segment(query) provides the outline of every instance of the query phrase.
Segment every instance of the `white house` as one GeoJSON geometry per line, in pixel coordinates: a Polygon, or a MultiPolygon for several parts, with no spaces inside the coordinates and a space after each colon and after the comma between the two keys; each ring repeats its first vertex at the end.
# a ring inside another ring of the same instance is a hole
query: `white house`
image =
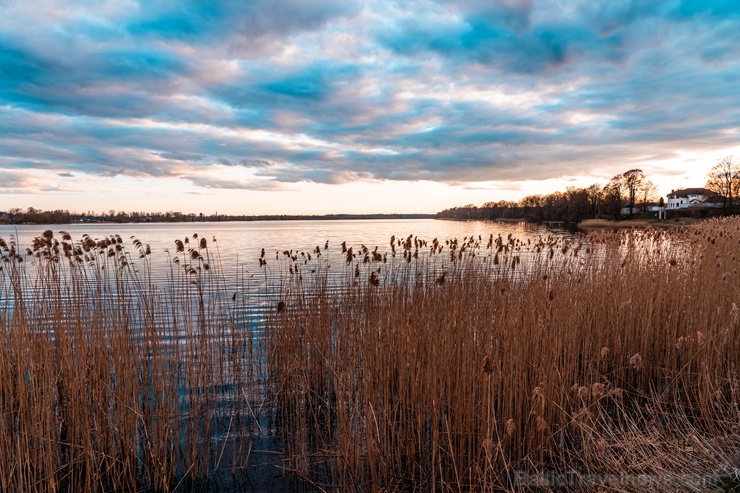
{"type": "Polygon", "coordinates": [[[685,209],[695,207],[722,207],[723,203],[722,198],[717,196],[716,194],[704,188],[689,188],[687,189],[673,190],[668,196],[668,201],[667,210],[685,209]]]}

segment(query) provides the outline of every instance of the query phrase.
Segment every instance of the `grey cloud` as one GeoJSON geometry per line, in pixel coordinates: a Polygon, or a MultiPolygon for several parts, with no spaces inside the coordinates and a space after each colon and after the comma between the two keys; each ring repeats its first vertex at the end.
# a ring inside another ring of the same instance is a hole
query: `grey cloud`
{"type": "Polygon", "coordinates": [[[0,23],[0,154],[4,168],[49,170],[65,177],[80,173],[185,178],[199,186],[211,188],[276,188],[300,182],[339,184],[358,180],[434,180],[446,182],[539,179],[587,173],[597,162],[615,166],[649,154],[665,160],[682,145],[701,151],[736,145],[736,134],[726,130],[740,128],[738,87],[740,83],[740,24],[727,1],[705,8],[695,2],[670,3],[629,0],[604,3],[580,1],[566,7],[554,0],[531,2],[470,0],[432,4],[395,4],[402,17],[385,20],[383,6],[371,3],[365,7],[375,25],[354,25],[362,6],[353,2],[275,2],[264,0],[245,5],[240,2],[153,2],[134,10],[118,23],[69,21],[53,31],[29,24],[25,30],[0,23]],[[254,168],[263,180],[245,183],[199,176],[218,164],[254,168]],[[329,51],[333,33],[356,39],[361,51],[352,58],[329,51]]]}
{"type": "Polygon", "coordinates": [[[0,188],[7,189],[22,189],[36,186],[35,179],[26,172],[13,170],[14,171],[4,170],[0,169],[0,188]]]}
{"type": "Polygon", "coordinates": [[[335,0],[326,0],[314,2],[307,2],[300,0],[286,0],[278,2],[267,0],[258,0],[248,3],[232,0],[205,3],[193,0],[186,0],[182,2],[143,2],[141,12],[128,20],[128,29],[134,36],[148,36],[190,41],[220,37],[225,33],[236,33],[252,39],[268,36],[280,37],[291,33],[319,29],[332,19],[356,14],[362,6],[358,2],[335,0]]]}
{"type": "Polygon", "coordinates": [[[187,180],[197,186],[205,188],[214,189],[244,190],[263,191],[283,191],[287,190],[284,184],[275,181],[265,180],[255,180],[246,182],[235,180],[229,180],[205,177],[197,176],[183,176],[182,178],[187,180]]]}
{"type": "Polygon", "coordinates": [[[267,168],[276,166],[276,163],[265,159],[237,159],[239,160],[224,158],[220,158],[216,161],[220,164],[228,166],[239,166],[249,168],[267,168]]]}
{"type": "Polygon", "coordinates": [[[171,160],[193,162],[195,163],[204,161],[206,159],[206,155],[185,152],[172,151],[166,152],[154,153],[164,159],[171,160]]]}

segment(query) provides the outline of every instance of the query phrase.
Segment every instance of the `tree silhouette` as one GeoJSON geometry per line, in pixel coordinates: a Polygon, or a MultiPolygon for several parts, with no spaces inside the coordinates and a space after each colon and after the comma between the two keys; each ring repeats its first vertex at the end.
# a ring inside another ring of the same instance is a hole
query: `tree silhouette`
{"type": "Polygon", "coordinates": [[[706,188],[722,197],[725,215],[732,214],[734,197],[737,197],[740,192],[740,166],[736,161],[734,157],[728,156],[720,160],[710,171],[707,177],[706,188]]]}
{"type": "Polygon", "coordinates": [[[624,174],[620,174],[613,177],[603,190],[603,199],[608,209],[617,221],[621,218],[621,210],[623,205],[625,185],[624,174]]]}
{"type": "Polygon", "coordinates": [[[631,216],[634,212],[637,194],[641,189],[645,180],[645,176],[642,170],[638,169],[633,169],[623,173],[623,181],[629,203],[629,213],[631,216]]]}

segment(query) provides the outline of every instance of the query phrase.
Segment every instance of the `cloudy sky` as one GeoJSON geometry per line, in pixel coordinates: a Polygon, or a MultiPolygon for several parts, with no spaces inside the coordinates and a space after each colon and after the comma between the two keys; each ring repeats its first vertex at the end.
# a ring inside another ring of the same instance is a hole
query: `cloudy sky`
{"type": "Polygon", "coordinates": [[[723,155],[740,155],[740,3],[735,0],[457,0],[453,1],[255,0],[66,0],[50,1],[0,0],[0,210],[12,207],[84,211],[139,210],[265,214],[408,212],[435,212],[451,206],[506,199],[605,182],[616,173],[641,167],[665,195],[673,188],[703,185],[708,169],[723,155]]]}

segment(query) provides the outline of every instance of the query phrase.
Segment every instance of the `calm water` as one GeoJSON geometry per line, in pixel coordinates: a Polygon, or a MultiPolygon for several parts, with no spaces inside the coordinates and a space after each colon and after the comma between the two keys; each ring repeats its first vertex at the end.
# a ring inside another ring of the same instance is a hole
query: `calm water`
{"type": "Polygon", "coordinates": [[[37,226],[33,225],[0,225],[0,237],[8,241],[12,235],[17,236],[19,248],[23,250],[31,245],[32,239],[50,228],[61,241],[60,231],[69,232],[74,241],[79,241],[84,233],[95,239],[117,234],[123,238],[125,246],[133,251],[131,236],[151,246],[154,268],[166,266],[168,262],[167,249],[173,257],[175,253],[174,239],[182,240],[195,234],[209,239],[209,248],[214,249],[213,238],[217,239],[216,245],[224,268],[238,266],[257,271],[261,249],[265,248],[267,260],[275,258],[275,252],[289,250],[310,252],[318,246],[322,248],[329,241],[329,259],[339,259],[342,241],[357,252],[362,244],[373,250],[377,245],[380,252],[390,251],[389,241],[392,234],[401,239],[413,235],[430,243],[436,237],[441,243],[448,239],[474,236],[486,238],[491,234],[505,237],[509,234],[524,240],[550,234],[570,234],[563,230],[524,223],[497,223],[477,221],[449,221],[424,219],[420,220],[342,220],[199,223],[165,223],[125,224],[104,223],[37,226]]]}
{"type": "MultiPolygon", "coordinates": [[[[352,274],[352,268],[345,266],[342,243],[358,254],[357,263],[361,260],[360,252],[363,245],[372,252],[377,246],[379,254],[391,253],[390,238],[405,239],[411,235],[430,244],[437,238],[442,245],[447,240],[481,237],[484,247],[491,235],[495,238],[499,235],[505,240],[510,235],[524,241],[549,236],[573,236],[568,231],[527,223],[502,223],[477,221],[420,220],[349,220],[169,223],[146,223],[132,224],[100,223],[57,225],[0,225],[0,237],[9,243],[15,237],[18,251],[22,254],[31,246],[34,238],[42,235],[45,230],[51,230],[57,240],[62,240],[61,231],[68,232],[74,243],[79,243],[85,234],[96,240],[117,235],[121,237],[134,266],[141,265],[133,237],[151,248],[150,266],[147,274],[160,289],[187,263],[187,252],[176,252],[175,240],[190,242],[188,246],[196,248],[203,237],[207,240],[211,263],[219,258],[220,292],[239,293],[238,311],[260,321],[267,305],[265,301],[274,297],[289,274],[288,269],[303,264],[287,261],[283,252],[287,251],[303,260],[313,253],[313,264],[302,271],[321,265],[329,279],[336,279],[343,274],[352,274]],[[267,269],[260,267],[259,259],[264,248],[267,269]],[[321,259],[317,260],[314,251],[319,246],[321,259]],[[176,265],[173,260],[184,260],[176,265]]],[[[32,283],[28,283],[27,300],[33,300],[36,295],[32,283]]],[[[34,259],[27,256],[26,268],[30,275],[33,271],[34,259]]],[[[429,248],[419,249],[422,256],[429,248]]],[[[12,290],[4,289],[5,296],[12,290]]],[[[334,281],[329,287],[340,284],[334,281]]]]}
{"type": "MultiPolygon", "coordinates": [[[[351,220],[169,223],[118,224],[103,223],[57,225],[0,225],[0,237],[8,243],[15,237],[18,252],[23,254],[45,230],[51,230],[57,240],[62,240],[61,231],[69,233],[76,245],[86,234],[96,240],[116,235],[120,236],[134,266],[142,266],[133,237],[151,248],[150,267],[146,273],[161,290],[187,263],[187,252],[176,252],[175,240],[184,241],[196,250],[201,238],[207,239],[210,262],[221,261],[216,271],[221,275],[218,286],[221,293],[238,293],[237,305],[241,315],[247,315],[260,321],[268,299],[273,298],[294,268],[303,267],[302,274],[317,266],[332,280],[341,274],[352,276],[352,266],[346,267],[342,243],[359,255],[356,262],[361,261],[360,251],[364,245],[371,252],[377,247],[379,254],[391,253],[390,238],[405,239],[411,235],[430,244],[436,238],[442,245],[447,240],[480,237],[484,246],[491,235],[506,238],[510,235],[524,241],[551,235],[572,235],[567,231],[526,223],[501,223],[477,221],[449,221],[424,219],[420,220],[351,220]],[[299,258],[299,263],[286,261],[285,250],[299,258]],[[261,268],[259,259],[263,248],[268,268],[261,268]],[[308,254],[313,254],[313,263],[305,268],[300,260],[308,259],[308,254]],[[315,253],[317,246],[321,252],[321,259],[317,260],[315,253]],[[172,260],[182,260],[178,265],[172,260]]],[[[10,301],[12,290],[5,286],[0,302],[4,307],[10,301]]],[[[32,283],[27,283],[26,300],[33,300],[37,296],[32,283]]],[[[33,277],[34,257],[26,257],[26,271],[33,277]]],[[[428,247],[419,250],[421,255],[428,251],[428,247]]],[[[334,281],[329,287],[340,284],[334,281]]]]}

